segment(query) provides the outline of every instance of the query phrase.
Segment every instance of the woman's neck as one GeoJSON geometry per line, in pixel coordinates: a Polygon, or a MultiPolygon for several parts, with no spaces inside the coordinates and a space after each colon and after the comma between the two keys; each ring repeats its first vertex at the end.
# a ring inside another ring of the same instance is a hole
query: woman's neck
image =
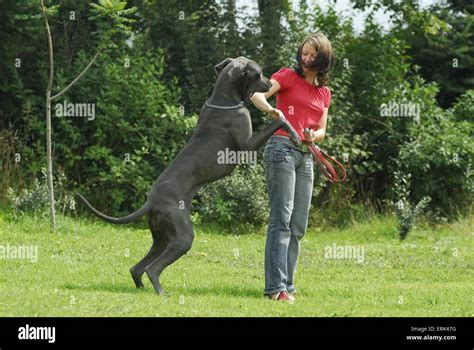
{"type": "Polygon", "coordinates": [[[317,72],[313,70],[310,70],[304,69],[304,73],[305,77],[304,79],[309,83],[313,85],[317,85],[316,76],[317,76],[317,72]]]}

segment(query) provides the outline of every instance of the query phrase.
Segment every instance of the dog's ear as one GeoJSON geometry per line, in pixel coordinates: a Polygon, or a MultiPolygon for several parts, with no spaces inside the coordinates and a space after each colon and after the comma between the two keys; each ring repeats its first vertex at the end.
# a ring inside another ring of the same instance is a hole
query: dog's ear
{"type": "Polygon", "coordinates": [[[231,58],[226,58],[225,60],[214,66],[215,71],[218,76],[222,70],[230,63],[235,60],[231,58]]]}

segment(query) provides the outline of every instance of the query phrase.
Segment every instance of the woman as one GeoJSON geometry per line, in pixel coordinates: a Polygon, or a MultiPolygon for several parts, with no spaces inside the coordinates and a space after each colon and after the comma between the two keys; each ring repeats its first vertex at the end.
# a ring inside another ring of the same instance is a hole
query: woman
{"type": "MultiPolygon", "coordinates": [[[[265,259],[265,295],[271,299],[293,302],[295,290],[294,279],[300,247],[300,241],[306,232],[313,185],[313,160],[306,147],[297,148],[290,140],[286,131],[279,129],[268,141],[264,151],[265,172],[269,197],[270,213],[266,244],[265,259]]],[[[334,63],[334,57],[330,41],[320,32],[306,38],[300,46],[297,53],[297,62],[294,69],[283,68],[271,76],[272,88],[268,93],[255,93],[252,97],[253,104],[262,111],[269,113],[275,118],[285,116],[304,141],[321,143],[324,139],[326,130],[328,110],[331,98],[331,92],[327,86],[328,74],[334,63]],[[266,99],[277,93],[276,109],[272,107],[266,99]]]]}

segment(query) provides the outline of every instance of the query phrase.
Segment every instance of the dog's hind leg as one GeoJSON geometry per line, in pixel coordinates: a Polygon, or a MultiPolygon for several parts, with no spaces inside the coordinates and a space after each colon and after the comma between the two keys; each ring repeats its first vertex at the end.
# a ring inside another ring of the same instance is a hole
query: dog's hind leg
{"type": "Polygon", "coordinates": [[[161,255],[165,249],[167,244],[167,240],[160,230],[156,217],[153,213],[150,213],[148,219],[150,229],[152,233],[153,243],[149,251],[144,258],[130,269],[130,273],[137,288],[143,288],[142,277],[145,271],[145,267],[148,265],[161,255]]]}
{"type": "Polygon", "coordinates": [[[168,243],[165,249],[161,255],[145,268],[146,273],[158,294],[163,295],[164,293],[159,280],[160,276],[164,269],[180,258],[182,256],[191,248],[194,237],[194,233],[192,228],[192,224],[187,214],[183,213],[178,214],[175,212],[173,213],[168,213],[167,219],[163,223],[163,231],[168,237],[168,243]]]}

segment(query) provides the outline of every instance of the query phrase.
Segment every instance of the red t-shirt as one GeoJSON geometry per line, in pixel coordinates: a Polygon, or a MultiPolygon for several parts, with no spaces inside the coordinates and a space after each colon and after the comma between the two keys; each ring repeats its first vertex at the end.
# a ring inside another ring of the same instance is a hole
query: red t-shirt
{"type": "MultiPolygon", "coordinates": [[[[280,88],[277,94],[277,101],[276,108],[282,111],[286,118],[298,133],[301,138],[304,140],[303,129],[308,128],[315,130],[319,129],[319,123],[325,108],[329,108],[331,97],[331,92],[327,86],[317,87],[312,85],[290,68],[283,68],[270,77],[279,82],[280,88]]],[[[284,129],[279,129],[273,135],[284,135],[288,136],[288,134],[284,129]]]]}

